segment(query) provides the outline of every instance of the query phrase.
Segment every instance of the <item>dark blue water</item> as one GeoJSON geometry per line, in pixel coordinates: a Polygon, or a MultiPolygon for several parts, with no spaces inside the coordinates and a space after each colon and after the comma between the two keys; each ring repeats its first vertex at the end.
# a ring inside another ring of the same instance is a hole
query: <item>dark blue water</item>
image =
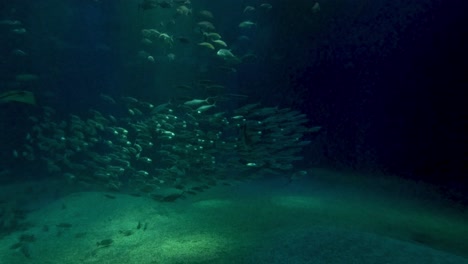
{"type": "MultiPolygon", "coordinates": [[[[32,4],[25,2],[2,4],[2,20],[21,20],[29,32],[23,36],[9,32],[10,27],[2,25],[5,36],[2,40],[2,90],[6,91],[14,75],[25,72],[32,72],[42,76],[36,84],[26,84],[23,88],[36,90],[41,102],[59,107],[61,113],[84,112],[99,103],[98,94],[105,93],[113,96],[132,95],[151,98],[155,103],[163,103],[175,97],[196,95],[170,91],[175,83],[190,83],[197,79],[212,79],[223,82],[229,93],[250,96],[249,101],[259,101],[275,106],[294,107],[306,113],[312,122],[323,125],[326,131],[313,140],[320,141],[319,146],[309,151],[305,164],[321,165],[362,170],[382,170],[410,177],[422,177],[426,180],[451,186],[464,182],[466,150],[464,118],[466,110],[463,104],[466,79],[464,72],[466,57],[463,21],[464,4],[458,1],[449,4],[429,0],[409,5],[400,1],[348,2],[344,1],[333,6],[325,4],[318,13],[313,13],[309,3],[300,2],[296,4],[272,3],[274,7],[269,12],[243,13],[243,7],[249,3],[220,2],[215,4],[200,2],[193,3],[193,10],[208,9],[215,14],[214,22],[223,38],[237,54],[255,53],[256,60],[235,67],[235,71],[228,74],[216,71],[219,61],[198,50],[194,43],[202,41],[190,19],[197,20],[195,10],[192,18],[173,18],[159,9],[142,12],[132,3],[116,3],[108,1],[72,1],[68,3],[53,1],[32,4]],[[190,45],[175,43],[171,49],[158,47],[153,49],[160,62],[144,66],[135,54],[142,49],[139,35],[142,28],[158,27],[157,20],[176,35],[185,35],[192,39],[190,45]],[[244,20],[252,20],[258,24],[252,30],[238,29],[237,24],[244,20]],[[17,59],[10,53],[15,49],[27,50],[29,56],[17,59]],[[176,53],[176,60],[172,64],[164,58],[168,52],[176,53]]],[[[240,106],[245,102],[230,99],[227,105],[240,106]]]]}

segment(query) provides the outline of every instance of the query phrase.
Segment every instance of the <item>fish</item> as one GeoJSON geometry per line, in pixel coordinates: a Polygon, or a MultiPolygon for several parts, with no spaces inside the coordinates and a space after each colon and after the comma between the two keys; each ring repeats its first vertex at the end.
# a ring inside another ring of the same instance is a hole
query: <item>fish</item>
{"type": "Polygon", "coordinates": [[[147,45],[151,45],[153,43],[150,39],[146,38],[143,38],[141,41],[141,43],[147,45]]]}
{"type": "Polygon", "coordinates": [[[24,28],[15,28],[17,29],[12,29],[11,32],[18,34],[24,34],[28,31],[24,28]]]}
{"type": "Polygon", "coordinates": [[[223,59],[228,62],[236,63],[240,63],[242,61],[232,53],[231,50],[225,49],[219,49],[217,52],[217,56],[223,59]]]}
{"type": "Polygon", "coordinates": [[[11,102],[19,102],[34,105],[36,105],[36,102],[35,97],[33,93],[29,91],[19,90],[10,90],[12,91],[5,92],[1,94],[0,95],[0,104],[11,102]]]}
{"type": "Polygon", "coordinates": [[[172,0],[172,2],[178,5],[187,5],[191,4],[191,1],[189,0],[172,0]]]}
{"type": "Polygon", "coordinates": [[[216,104],[214,103],[210,105],[205,105],[201,106],[196,109],[197,113],[201,113],[206,111],[214,107],[216,107],[216,104]]]}
{"type": "Polygon", "coordinates": [[[207,10],[202,10],[198,12],[198,15],[207,19],[213,19],[213,15],[212,12],[211,12],[207,10]]]}
{"type": "Polygon", "coordinates": [[[313,126],[315,127],[311,127],[308,131],[310,133],[314,133],[318,132],[323,128],[320,126],[313,126]]]}
{"type": "Polygon", "coordinates": [[[216,40],[221,39],[221,35],[219,33],[213,32],[206,32],[202,34],[204,35],[203,36],[207,39],[211,40],[212,41],[216,40]]]}
{"type": "Polygon", "coordinates": [[[152,159],[147,157],[141,157],[137,160],[147,163],[151,163],[152,161],[152,159]]]}
{"type": "Polygon", "coordinates": [[[268,10],[272,9],[272,5],[268,3],[264,3],[259,6],[262,8],[268,10]]]}
{"type": "Polygon", "coordinates": [[[115,98],[114,100],[111,96],[104,94],[101,93],[100,96],[101,99],[106,102],[112,104],[116,104],[115,98]]]}
{"type": "Polygon", "coordinates": [[[227,47],[227,45],[223,40],[219,39],[215,40],[212,41],[212,42],[222,47],[227,47]]]}
{"type": "Polygon", "coordinates": [[[201,28],[206,31],[214,31],[215,29],[214,25],[211,22],[207,21],[201,21],[196,24],[201,28]]]}
{"type": "Polygon", "coordinates": [[[172,4],[170,2],[166,1],[146,0],[145,0],[137,6],[140,8],[138,9],[147,10],[153,9],[158,7],[165,8],[171,8],[172,6],[172,4]]]}
{"type": "Polygon", "coordinates": [[[12,51],[12,54],[16,56],[27,56],[28,54],[22,50],[18,49],[16,49],[12,51]]]}
{"type": "Polygon", "coordinates": [[[137,103],[139,102],[137,98],[136,100],[136,98],[127,96],[128,97],[121,97],[121,100],[126,103],[137,103]]]}
{"type": "Polygon", "coordinates": [[[213,84],[212,85],[208,85],[204,88],[207,90],[214,91],[224,90],[225,88],[225,86],[217,84],[213,84]]]}
{"type": "Polygon", "coordinates": [[[245,62],[250,62],[254,61],[258,58],[256,54],[252,53],[246,53],[248,54],[244,54],[241,58],[242,61],[245,62]]]}
{"type": "Polygon", "coordinates": [[[180,84],[179,85],[175,85],[174,88],[182,90],[186,90],[189,91],[193,89],[190,85],[180,84]]]}
{"type": "Polygon", "coordinates": [[[242,35],[238,37],[237,40],[242,42],[246,42],[250,41],[250,38],[248,36],[242,35]]]}
{"type": "Polygon", "coordinates": [[[313,6],[312,8],[312,12],[314,13],[318,13],[319,12],[321,8],[320,9],[320,5],[317,1],[313,6]]]}
{"type": "Polygon", "coordinates": [[[166,55],[166,58],[170,61],[171,61],[175,60],[176,56],[175,54],[171,53],[170,53],[166,55]]]}
{"type": "Polygon", "coordinates": [[[192,9],[190,9],[186,6],[184,5],[180,5],[182,6],[177,7],[176,11],[178,15],[187,16],[191,14],[192,13],[192,9]]]}
{"type": "Polygon", "coordinates": [[[141,106],[148,109],[153,109],[154,107],[154,105],[153,104],[148,102],[144,102],[140,101],[139,104],[141,106]]]}
{"type": "Polygon", "coordinates": [[[252,28],[253,26],[257,26],[255,25],[257,24],[251,21],[248,20],[241,22],[239,25],[240,28],[252,28]]]}
{"type": "Polygon", "coordinates": [[[236,56],[230,51],[232,50],[224,49],[220,49],[217,51],[217,55],[222,58],[225,59],[232,58],[236,58],[236,56]]]}
{"type": "Polygon", "coordinates": [[[208,48],[212,50],[215,50],[215,48],[211,43],[205,42],[200,42],[202,43],[198,43],[198,45],[204,47],[208,48]]]}
{"type": "Polygon", "coordinates": [[[142,29],[141,32],[142,36],[149,38],[152,37],[157,37],[161,34],[158,30],[154,29],[142,29]]]}
{"type": "Polygon", "coordinates": [[[255,11],[255,7],[251,6],[246,6],[243,11],[243,13],[255,11]]]}
{"type": "Polygon", "coordinates": [[[170,109],[168,108],[171,104],[171,102],[167,102],[169,103],[165,103],[155,106],[152,111],[152,114],[155,114],[163,111],[164,110],[170,109]]]}
{"type": "Polygon", "coordinates": [[[21,21],[15,20],[1,20],[0,23],[0,25],[15,26],[17,26],[22,25],[21,21]]]}
{"type": "Polygon", "coordinates": [[[23,82],[35,81],[39,79],[40,78],[36,75],[34,74],[22,73],[24,74],[19,74],[15,76],[16,81],[23,82]]]}
{"type": "Polygon", "coordinates": [[[201,85],[210,85],[215,83],[215,81],[207,79],[202,79],[204,80],[198,80],[198,84],[201,85]]]}
{"type": "Polygon", "coordinates": [[[209,99],[211,99],[211,97],[209,97],[205,99],[195,99],[188,101],[184,102],[184,105],[191,106],[197,106],[203,104],[209,104],[209,99]]]}

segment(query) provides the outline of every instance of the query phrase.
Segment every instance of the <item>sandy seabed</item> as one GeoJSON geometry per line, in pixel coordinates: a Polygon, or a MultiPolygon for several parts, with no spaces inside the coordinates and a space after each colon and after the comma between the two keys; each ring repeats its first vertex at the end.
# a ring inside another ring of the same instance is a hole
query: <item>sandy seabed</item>
{"type": "Polygon", "coordinates": [[[0,264],[34,263],[39,264],[112,263],[138,264],[227,263],[401,263],[468,263],[468,214],[466,209],[435,197],[430,189],[397,181],[385,180],[378,177],[373,180],[353,174],[346,174],[318,169],[310,170],[310,176],[290,183],[283,179],[267,180],[239,183],[233,186],[219,186],[198,195],[168,203],[157,202],[147,197],[137,197],[118,193],[88,192],[73,193],[45,203],[28,213],[26,220],[33,225],[26,230],[15,232],[0,239],[0,264]],[[18,245],[21,235],[24,241],[18,245]]]}

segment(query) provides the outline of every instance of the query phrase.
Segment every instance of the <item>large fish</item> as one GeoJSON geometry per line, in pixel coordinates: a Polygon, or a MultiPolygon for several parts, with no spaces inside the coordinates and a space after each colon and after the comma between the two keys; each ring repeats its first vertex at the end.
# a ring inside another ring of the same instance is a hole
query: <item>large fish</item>
{"type": "Polygon", "coordinates": [[[33,93],[29,91],[19,90],[12,90],[0,94],[0,104],[11,102],[18,102],[35,105],[36,104],[35,97],[33,93]]]}

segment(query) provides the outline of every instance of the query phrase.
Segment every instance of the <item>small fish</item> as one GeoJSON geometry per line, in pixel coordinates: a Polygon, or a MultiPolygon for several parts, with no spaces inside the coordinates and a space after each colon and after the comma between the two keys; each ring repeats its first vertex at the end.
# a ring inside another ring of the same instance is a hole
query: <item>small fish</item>
{"type": "Polygon", "coordinates": [[[184,105],[191,106],[198,106],[202,104],[209,104],[209,101],[210,97],[209,97],[205,99],[195,99],[188,101],[184,102],[184,105]]]}
{"type": "Polygon", "coordinates": [[[231,50],[225,49],[219,49],[217,52],[217,56],[225,60],[226,61],[234,63],[239,63],[242,61],[232,53],[231,50]]]}
{"type": "Polygon", "coordinates": [[[172,6],[171,2],[165,1],[148,0],[144,0],[143,2],[138,5],[138,8],[144,10],[148,10],[153,9],[158,7],[163,8],[171,8],[172,6]]]}
{"type": "Polygon", "coordinates": [[[321,8],[320,9],[320,5],[317,1],[313,6],[312,8],[312,12],[314,13],[318,13],[319,12],[321,8]]]}
{"type": "Polygon", "coordinates": [[[244,54],[241,58],[243,62],[250,62],[254,61],[258,58],[256,54],[250,53],[246,53],[248,54],[244,54]]]}
{"type": "Polygon", "coordinates": [[[164,110],[171,110],[168,108],[171,104],[169,101],[168,103],[164,103],[156,106],[153,108],[152,113],[158,113],[163,111],[164,110]]]}
{"type": "Polygon", "coordinates": [[[227,47],[227,45],[223,40],[219,39],[215,40],[212,41],[212,42],[222,47],[227,47]]]}
{"type": "Polygon", "coordinates": [[[255,11],[255,7],[251,6],[246,6],[243,11],[243,13],[250,12],[251,12],[255,11]]]}
{"type": "Polygon", "coordinates": [[[277,113],[278,109],[278,107],[266,107],[259,109],[253,114],[258,115],[264,116],[269,115],[273,115],[277,113]]]}
{"type": "Polygon", "coordinates": [[[214,84],[206,86],[206,90],[215,91],[224,90],[225,88],[225,86],[217,84],[214,84]]]}
{"type": "Polygon", "coordinates": [[[239,25],[240,28],[252,28],[253,26],[257,26],[255,25],[257,24],[251,21],[248,20],[241,22],[239,25]]]}
{"type": "Polygon", "coordinates": [[[170,53],[166,55],[166,58],[170,61],[171,61],[175,60],[176,56],[175,54],[171,53],[170,53]]]}
{"type": "Polygon", "coordinates": [[[39,79],[40,78],[36,75],[34,74],[22,73],[24,74],[19,74],[15,76],[16,81],[22,82],[26,82],[35,81],[39,79]]]}
{"type": "Polygon", "coordinates": [[[203,17],[207,19],[213,19],[213,15],[212,12],[211,12],[207,10],[202,10],[198,12],[199,16],[203,17]]]}
{"type": "Polygon", "coordinates": [[[152,159],[147,157],[141,157],[137,160],[139,160],[146,163],[151,163],[152,161],[152,159]]]}
{"type": "Polygon", "coordinates": [[[215,32],[207,32],[203,33],[204,37],[212,41],[217,40],[222,38],[220,34],[215,32]]]}
{"type": "Polygon", "coordinates": [[[215,48],[211,43],[205,42],[200,42],[202,43],[198,43],[198,45],[204,47],[208,48],[212,50],[215,50],[215,48]]]}
{"type": "Polygon", "coordinates": [[[150,39],[146,38],[144,38],[141,40],[142,44],[149,45],[151,45],[153,43],[150,39]]]}
{"type": "Polygon", "coordinates": [[[148,102],[140,102],[140,105],[146,108],[153,109],[154,107],[154,105],[148,102]]]}
{"type": "Polygon", "coordinates": [[[264,3],[259,6],[262,8],[268,10],[272,9],[272,5],[268,3],[264,3]]]}
{"type": "Polygon", "coordinates": [[[322,128],[321,126],[315,126],[311,128],[310,128],[308,132],[313,133],[319,132],[322,128]]]}
{"type": "Polygon", "coordinates": [[[21,21],[15,20],[1,20],[0,23],[0,25],[16,26],[18,26],[22,24],[21,21]]]}
{"type": "Polygon", "coordinates": [[[137,103],[139,102],[138,99],[137,99],[133,97],[128,97],[128,96],[126,97],[121,97],[122,101],[124,101],[126,103],[137,103]]]}
{"type": "Polygon", "coordinates": [[[198,84],[201,85],[210,85],[215,83],[215,81],[207,79],[202,79],[204,80],[198,80],[198,84]]]}
{"type": "Polygon", "coordinates": [[[101,99],[106,102],[112,104],[116,104],[116,102],[111,96],[104,94],[101,93],[100,96],[101,99]]]}
{"type": "Polygon", "coordinates": [[[214,31],[215,29],[215,27],[211,22],[207,21],[200,21],[202,22],[198,22],[197,25],[202,29],[206,31],[214,31]]]}
{"type": "Polygon", "coordinates": [[[12,54],[16,56],[27,56],[27,53],[22,50],[18,49],[16,49],[12,51],[12,54]]]}
{"type": "Polygon", "coordinates": [[[166,136],[174,137],[175,135],[175,133],[171,131],[166,130],[162,130],[162,134],[166,136]]]}
{"type": "Polygon", "coordinates": [[[233,58],[237,57],[230,51],[232,50],[225,49],[221,49],[217,51],[217,55],[223,58],[233,58]]]}
{"type": "Polygon", "coordinates": [[[172,0],[173,3],[179,5],[187,5],[191,4],[191,1],[189,0],[172,0]]]}
{"type": "Polygon", "coordinates": [[[176,85],[175,88],[178,89],[185,90],[189,91],[192,90],[192,87],[188,85],[180,84],[181,85],[176,85]]]}
{"type": "Polygon", "coordinates": [[[201,113],[213,108],[216,106],[215,103],[214,104],[201,106],[196,109],[197,113],[201,113]]]}
{"type": "Polygon", "coordinates": [[[11,102],[19,102],[34,105],[36,104],[35,98],[33,93],[29,91],[19,90],[11,90],[13,91],[8,91],[0,94],[0,104],[11,102]]]}
{"type": "Polygon", "coordinates": [[[28,31],[24,28],[18,28],[10,30],[14,33],[18,34],[22,35],[20,34],[24,34],[28,31]]]}
{"type": "Polygon", "coordinates": [[[178,15],[187,16],[191,14],[192,13],[192,9],[191,9],[186,6],[182,5],[178,7],[177,6],[176,11],[178,15]]]}
{"type": "Polygon", "coordinates": [[[150,174],[148,172],[143,170],[140,170],[136,172],[138,174],[143,176],[147,176],[150,174]]]}

